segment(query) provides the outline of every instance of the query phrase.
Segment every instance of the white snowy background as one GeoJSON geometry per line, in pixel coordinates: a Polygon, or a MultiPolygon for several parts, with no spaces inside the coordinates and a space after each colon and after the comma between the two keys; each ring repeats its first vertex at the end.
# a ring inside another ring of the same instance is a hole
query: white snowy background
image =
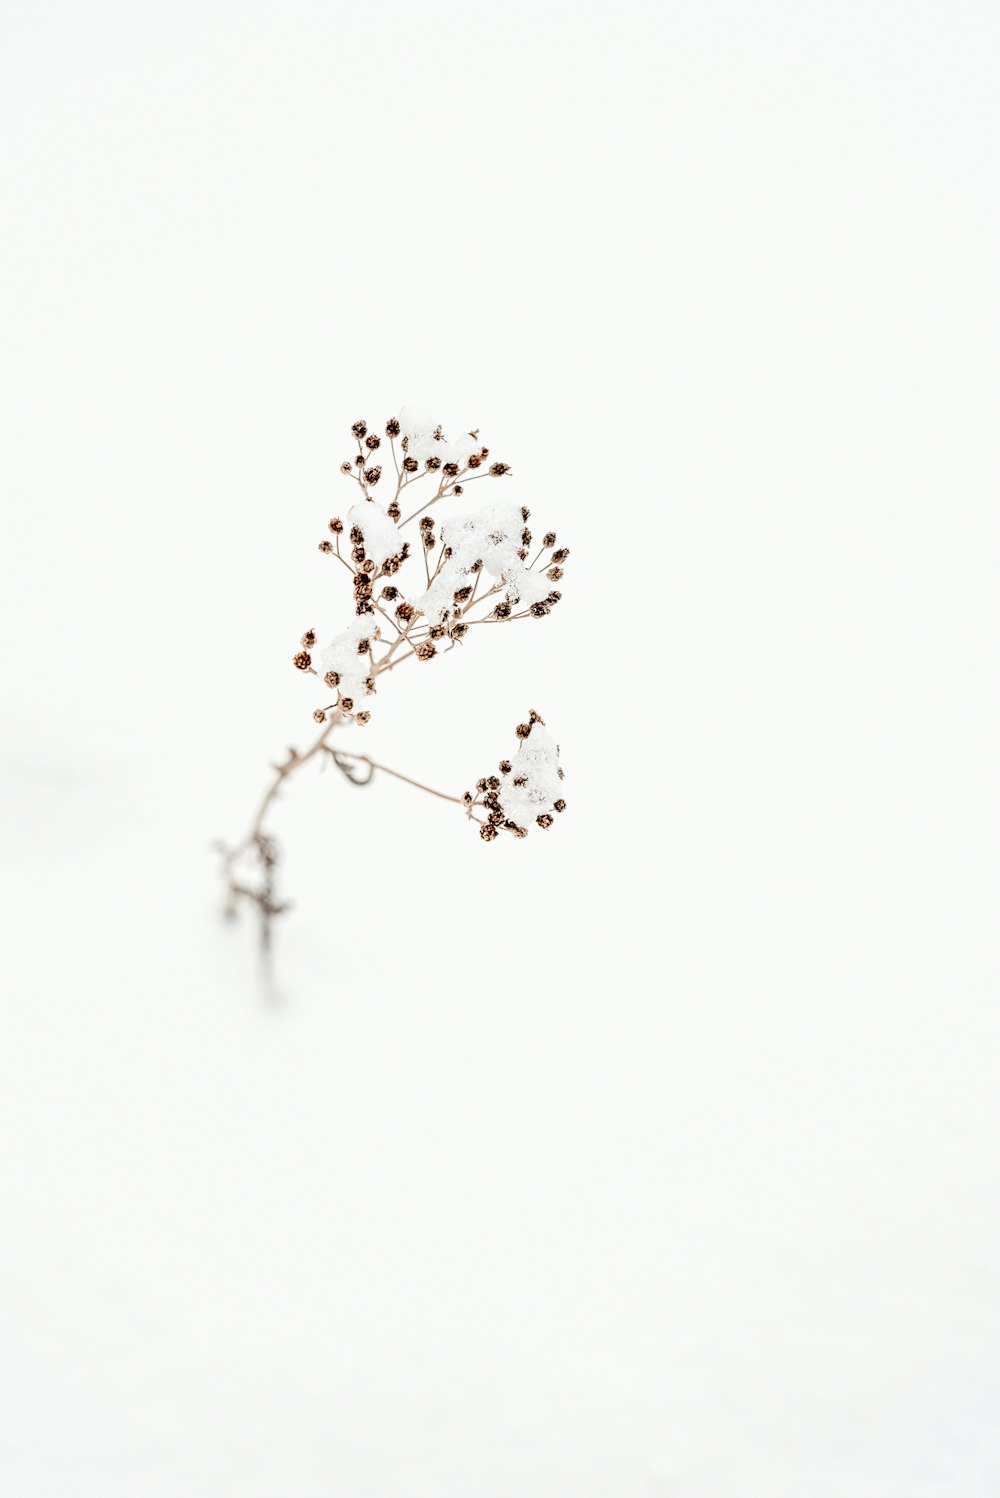
{"type": "Polygon", "coordinates": [[[998,1178],[996,541],[998,9],[989,3],[386,5],[2,2],[2,412],[2,1032],[0,1038],[0,1491],[15,1498],[980,1498],[1000,1492],[1000,1182],[998,1178]],[[510,488],[573,549],[560,610],[392,674],[359,744],[405,771],[458,791],[512,748],[512,726],[535,706],[561,739],[569,809],[551,833],[484,847],[456,810],[387,780],[355,792],[336,775],[303,772],[274,817],[293,899],[270,977],[259,972],[251,929],[221,924],[209,841],[241,831],[273,756],[310,733],[314,694],[288,661],[304,627],[341,628],[348,591],[316,548],[328,516],[344,508],[350,421],[381,422],[406,401],[432,407],[450,431],[475,426],[513,469],[510,488]]]}

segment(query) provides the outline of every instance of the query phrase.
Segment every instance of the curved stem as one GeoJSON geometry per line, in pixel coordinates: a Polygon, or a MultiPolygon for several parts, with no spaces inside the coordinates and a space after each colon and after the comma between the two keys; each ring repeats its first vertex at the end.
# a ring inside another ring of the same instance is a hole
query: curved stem
{"type": "Polygon", "coordinates": [[[330,753],[365,763],[374,771],[380,771],[439,798],[461,805],[465,805],[463,798],[445,793],[432,788],[427,785],[375,761],[368,755],[351,753],[340,750],[327,749],[330,753]]]}

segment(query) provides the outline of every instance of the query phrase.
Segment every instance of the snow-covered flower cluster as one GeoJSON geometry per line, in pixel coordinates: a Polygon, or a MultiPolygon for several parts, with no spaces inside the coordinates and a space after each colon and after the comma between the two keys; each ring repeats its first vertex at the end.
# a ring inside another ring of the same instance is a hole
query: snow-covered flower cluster
{"type": "Polygon", "coordinates": [[[558,546],[555,532],[546,531],[535,553],[528,506],[500,495],[479,504],[468,504],[467,485],[483,478],[502,480],[510,476],[510,465],[493,459],[476,430],[448,439],[439,423],[417,408],[407,407],[384,424],[384,437],[359,420],[351,428],[358,452],[340,468],[358,487],[361,495],[343,518],[332,517],[319,550],[337,558],[352,574],[355,613],[359,622],[334,636],[313,659],[317,632],[308,630],[292,660],[299,670],[320,677],[337,697],[313,712],[318,723],[329,715],[365,724],[370,715],[363,701],[375,693],[377,677],[411,657],[424,663],[466,641],[471,630],[479,625],[547,615],[562,597],[558,587],[569,549],[558,546]],[[384,479],[381,455],[387,442],[396,484],[385,506],[373,494],[384,479]],[[456,499],[460,506],[437,524],[431,509],[456,499]],[[402,532],[416,521],[413,547],[402,532]],[[397,576],[412,557],[408,583],[397,576]]]}
{"type": "Polygon", "coordinates": [[[559,747],[545,727],[540,715],[532,709],[527,722],[516,725],[519,746],[513,760],[504,759],[499,762],[499,775],[493,774],[477,780],[475,795],[467,791],[462,799],[471,818],[480,822],[480,835],[486,842],[496,839],[502,830],[520,838],[526,837],[531,822],[546,830],[554,823],[553,813],[561,813],[567,807],[560,788],[564,775],[559,762],[559,747]],[[486,814],[485,819],[477,818],[475,814],[480,807],[486,814]]]}
{"type": "Polygon", "coordinates": [[[562,597],[558,588],[569,553],[548,530],[535,551],[528,505],[494,492],[481,504],[468,504],[467,486],[482,479],[508,480],[511,466],[493,458],[475,429],[448,439],[441,425],[422,411],[407,406],[375,433],[360,419],[350,428],[358,450],[340,469],[359,489],[344,518],[332,517],[319,551],[336,559],[351,576],[354,612],[346,626],[321,641],[315,628],[306,629],[292,658],[295,668],[322,683],[330,698],[312,711],[320,733],[303,751],[292,747],[273,768],[273,777],[246,835],[236,845],[221,848],[227,913],[249,904],[258,913],[262,945],[268,946],[273,919],[287,907],[277,894],[278,845],[266,828],[271,808],[286,780],[314,760],[334,765],[354,786],[368,785],[376,773],[388,775],[462,807],[485,841],[494,841],[503,830],[523,839],[532,823],[545,830],[565,808],[558,746],[535,711],[515,729],[520,744],[514,756],[463,796],[432,788],[332,739],[344,724],[367,724],[378,679],[410,658],[424,663],[463,644],[477,627],[548,615],[562,597]],[[453,503],[439,523],[430,510],[453,503]],[[393,469],[384,485],[385,445],[393,469]],[[403,532],[416,521],[412,544],[403,532]],[[374,494],[391,495],[383,504],[374,494]]]}

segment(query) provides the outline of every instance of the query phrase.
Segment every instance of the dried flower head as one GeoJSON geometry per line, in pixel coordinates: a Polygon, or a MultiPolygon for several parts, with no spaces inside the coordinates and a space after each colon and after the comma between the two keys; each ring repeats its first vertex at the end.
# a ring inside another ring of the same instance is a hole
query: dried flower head
{"type": "MultiPolygon", "coordinates": [[[[309,750],[290,750],[274,785],[315,754],[329,755],[354,784],[365,784],[380,767],[375,761],[332,745],[330,737],[352,723],[367,724],[371,713],[354,705],[374,697],[379,677],[411,659],[427,662],[470,640],[479,625],[546,616],[562,597],[553,584],[561,581],[568,548],[555,549],[556,532],[547,530],[534,560],[528,507],[509,498],[513,486],[500,486],[484,504],[464,502],[464,475],[509,477],[510,464],[493,460],[477,429],[451,435],[429,414],[408,406],[385,423],[385,437],[394,445],[388,470],[375,461],[384,439],[361,419],[351,425],[358,452],[340,464],[342,473],[356,480],[356,500],[344,518],[332,517],[319,550],[336,555],[350,573],[355,616],[336,635],[307,628],[292,662],[301,673],[320,676],[335,699],[310,711],[321,732],[309,750]],[[383,505],[371,491],[384,480],[389,493],[383,505]],[[404,571],[415,550],[421,558],[404,571]],[[407,491],[419,483],[415,502],[407,491]]],[[[504,831],[521,840],[533,825],[548,830],[566,803],[558,792],[562,777],[558,749],[535,710],[517,727],[518,753],[476,783],[476,792],[456,797],[487,843],[504,831]]],[[[278,849],[261,824],[274,796],[269,794],[247,840],[226,859],[231,901],[253,899],[265,925],[282,907],[273,888],[278,849]],[[254,857],[263,871],[259,885],[233,877],[236,854],[254,857]]]]}
{"type": "Polygon", "coordinates": [[[499,764],[503,780],[495,775],[479,778],[473,808],[480,805],[489,813],[490,820],[486,823],[510,832],[518,838],[524,837],[531,822],[547,830],[553,822],[552,812],[558,809],[559,750],[538,713],[532,710],[527,721],[518,724],[515,730],[520,746],[514,760],[502,760],[499,764]]]}

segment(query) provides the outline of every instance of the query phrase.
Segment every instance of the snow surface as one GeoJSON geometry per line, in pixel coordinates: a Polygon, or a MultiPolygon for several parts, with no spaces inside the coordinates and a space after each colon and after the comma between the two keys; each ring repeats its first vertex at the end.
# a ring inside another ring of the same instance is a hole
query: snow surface
{"type": "Polygon", "coordinates": [[[992,7],[841,4],[358,7],[41,1],[6,7],[0,99],[4,128],[0,623],[6,648],[0,723],[0,1490],[8,1498],[995,1498],[1000,1489],[1000,1270],[996,586],[997,35],[992,7]],[[220,923],[210,840],[243,832],[272,761],[311,738],[320,684],[289,661],[301,630],[350,618],[348,573],[316,548],[358,492],[338,471],[361,416],[376,431],[405,398],[423,400],[450,434],[470,422],[513,472],[497,485],[573,551],[553,616],[492,629],[380,682],[373,721],[344,742],[457,795],[512,745],[511,729],[534,706],[559,738],[569,806],[552,832],[483,845],[458,808],[380,776],[363,791],[316,763],[281,798],[273,824],[293,909],[262,972],[249,926],[220,923]]]}

